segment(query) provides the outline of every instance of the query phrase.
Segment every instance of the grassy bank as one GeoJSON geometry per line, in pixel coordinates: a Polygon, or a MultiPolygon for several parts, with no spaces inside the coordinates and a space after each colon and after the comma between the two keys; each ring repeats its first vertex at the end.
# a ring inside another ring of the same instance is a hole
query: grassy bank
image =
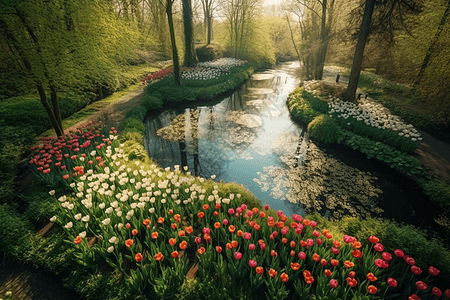
{"type": "Polygon", "coordinates": [[[430,176],[423,167],[418,160],[408,154],[417,147],[420,137],[413,127],[404,123],[398,118],[390,114],[379,105],[366,102],[357,106],[337,100],[336,96],[328,97],[333,87],[328,88],[325,83],[321,83],[324,87],[316,87],[320,91],[317,97],[303,88],[298,88],[289,95],[287,103],[293,119],[307,126],[311,139],[327,143],[340,143],[365,154],[368,159],[374,158],[388,165],[392,168],[412,178],[420,184],[431,200],[445,208],[450,208],[450,197],[448,185],[430,176]]]}

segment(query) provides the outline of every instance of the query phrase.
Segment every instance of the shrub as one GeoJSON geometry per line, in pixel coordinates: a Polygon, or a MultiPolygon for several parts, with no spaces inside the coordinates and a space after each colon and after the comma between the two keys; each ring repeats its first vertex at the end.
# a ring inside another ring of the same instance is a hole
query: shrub
{"type": "Polygon", "coordinates": [[[127,118],[121,123],[120,128],[120,129],[123,133],[132,132],[138,132],[142,134],[146,133],[145,132],[145,127],[143,123],[139,120],[135,118],[127,118]]]}
{"type": "Polygon", "coordinates": [[[333,119],[327,115],[323,114],[316,117],[309,123],[307,128],[311,138],[327,143],[332,143],[336,142],[339,134],[339,127],[334,123],[333,119]]]}
{"type": "Polygon", "coordinates": [[[24,252],[26,252],[30,248],[30,244],[28,239],[30,235],[31,224],[24,219],[20,217],[18,213],[10,206],[6,205],[0,205],[0,237],[1,241],[0,246],[0,253],[2,253],[7,257],[11,257],[20,261],[24,252]]]}
{"type": "Polygon", "coordinates": [[[423,186],[424,192],[429,196],[431,200],[437,202],[442,207],[450,207],[450,185],[449,185],[442,181],[435,179],[426,182],[423,186]]]}
{"type": "Polygon", "coordinates": [[[162,99],[155,95],[153,95],[145,94],[143,100],[142,104],[148,112],[148,110],[158,109],[162,107],[163,105],[163,100],[160,100],[162,99]]]}
{"type": "Polygon", "coordinates": [[[196,47],[196,51],[199,62],[203,62],[210,61],[220,58],[222,58],[225,51],[220,45],[216,44],[210,44],[208,45],[204,45],[198,46],[196,47]]]}
{"type": "Polygon", "coordinates": [[[137,119],[141,121],[144,121],[145,116],[147,112],[146,108],[143,106],[136,106],[138,107],[134,107],[129,110],[126,115],[126,118],[133,118],[137,119]]]}

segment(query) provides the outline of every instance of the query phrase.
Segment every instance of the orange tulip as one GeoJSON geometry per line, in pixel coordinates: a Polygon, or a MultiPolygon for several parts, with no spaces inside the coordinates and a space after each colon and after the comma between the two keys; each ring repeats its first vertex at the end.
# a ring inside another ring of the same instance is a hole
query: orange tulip
{"type": "Polygon", "coordinates": [[[198,250],[198,253],[201,255],[202,254],[206,251],[204,247],[200,247],[198,250]]]}
{"type": "Polygon", "coordinates": [[[295,222],[291,222],[290,225],[291,228],[297,228],[297,223],[295,222]]]}
{"type": "Polygon", "coordinates": [[[373,273],[369,273],[365,276],[369,279],[368,280],[372,281],[376,281],[377,280],[377,276],[376,278],[373,273]]]}
{"type": "Polygon", "coordinates": [[[189,226],[185,228],[186,233],[190,234],[194,231],[193,230],[192,226],[189,226]]]}
{"type": "Polygon", "coordinates": [[[303,273],[302,273],[305,278],[307,277],[311,277],[311,275],[310,271],[306,270],[304,270],[303,273]]]}
{"type": "Polygon", "coordinates": [[[280,276],[281,281],[286,282],[288,281],[289,277],[286,273],[282,273],[280,276]]]}
{"type": "Polygon", "coordinates": [[[216,222],[215,221],[214,226],[216,229],[220,228],[221,224],[220,222],[216,222]]]}
{"type": "Polygon", "coordinates": [[[171,226],[171,228],[175,230],[177,228],[177,224],[176,223],[172,223],[171,226]]]}
{"type": "Polygon", "coordinates": [[[270,254],[272,255],[270,256],[277,257],[278,254],[277,253],[275,250],[271,250],[270,254]]]}
{"type": "Polygon", "coordinates": [[[340,242],[336,240],[332,242],[334,243],[333,244],[335,248],[339,248],[340,246],[340,242]]]}
{"type": "Polygon", "coordinates": [[[336,267],[338,265],[339,261],[335,259],[332,259],[331,261],[331,265],[334,267],[336,267]]]}
{"type": "Polygon", "coordinates": [[[313,260],[317,262],[319,261],[320,257],[321,256],[316,253],[314,253],[313,256],[313,260]]]}
{"type": "Polygon", "coordinates": [[[305,282],[308,284],[312,284],[314,282],[314,278],[311,276],[307,277],[305,277],[305,282]]]}
{"type": "Polygon", "coordinates": [[[143,222],[144,225],[146,226],[150,224],[150,220],[149,219],[145,219],[143,222]]]}
{"type": "Polygon", "coordinates": [[[260,210],[256,207],[255,206],[252,210],[253,215],[254,214],[257,214],[259,211],[260,210]]]}
{"type": "Polygon", "coordinates": [[[182,249],[182,250],[187,248],[187,242],[186,241],[182,241],[179,245],[180,249],[182,249]]]}
{"type": "Polygon", "coordinates": [[[300,244],[302,247],[306,247],[307,246],[307,242],[306,242],[302,240],[301,239],[300,244]]]}
{"type": "Polygon", "coordinates": [[[271,227],[275,226],[275,222],[272,220],[273,221],[268,221],[268,223],[267,223],[269,227],[271,227]]]}
{"type": "Polygon", "coordinates": [[[171,254],[171,255],[173,258],[177,258],[179,255],[178,251],[173,251],[171,254]]]}
{"type": "Polygon", "coordinates": [[[284,222],[283,222],[279,221],[281,222],[276,222],[277,229],[278,228],[283,228],[284,226],[284,222]]]}
{"type": "Polygon", "coordinates": [[[260,226],[259,224],[255,224],[254,227],[254,228],[257,232],[258,230],[259,232],[260,226]]]}
{"type": "MultiPolygon", "coordinates": [[[[169,244],[172,246],[174,246],[176,243],[177,242],[175,238],[170,238],[169,240],[169,244]]],[[[152,236],[153,238],[153,235],[152,236]]]]}
{"type": "Polygon", "coordinates": [[[352,252],[353,257],[358,258],[362,257],[362,252],[356,249],[353,251],[352,252]]]}
{"type": "Polygon", "coordinates": [[[347,260],[344,262],[344,265],[348,268],[352,268],[354,265],[354,263],[347,260]]]}
{"type": "Polygon", "coordinates": [[[260,239],[259,241],[258,239],[258,244],[261,245],[264,243],[264,240],[260,239]]]}
{"type": "Polygon", "coordinates": [[[135,235],[133,236],[137,235],[138,232],[137,229],[133,229],[132,231],[132,235],[135,235]]]}
{"type": "Polygon", "coordinates": [[[287,220],[287,216],[283,215],[281,217],[281,221],[284,222],[288,221],[287,220]]]}
{"type": "Polygon", "coordinates": [[[209,205],[208,204],[204,204],[203,206],[203,210],[205,210],[209,209],[209,205]]]}
{"type": "Polygon", "coordinates": [[[332,274],[331,270],[327,269],[325,269],[324,272],[327,277],[330,277],[332,274]]]}
{"type": "Polygon", "coordinates": [[[228,227],[230,233],[234,233],[235,231],[235,226],[234,225],[230,225],[229,228],[228,227]]]}
{"type": "Polygon", "coordinates": [[[161,224],[162,223],[164,223],[165,219],[163,217],[159,217],[157,222],[161,224]]]}
{"type": "Polygon", "coordinates": [[[296,271],[299,270],[300,266],[300,264],[296,263],[291,263],[291,266],[292,270],[296,271]]]}
{"type": "Polygon", "coordinates": [[[163,256],[161,252],[160,252],[156,254],[155,253],[154,257],[156,261],[162,261],[164,257],[163,256]]]}
{"type": "Polygon", "coordinates": [[[238,242],[233,240],[231,243],[231,245],[233,248],[237,248],[238,244],[238,242]]]}
{"type": "Polygon", "coordinates": [[[328,233],[325,235],[327,239],[332,239],[332,234],[330,233],[328,233]]]}
{"type": "Polygon", "coordinates": [[[240,238],[243,234],[243,231],[242,230],[239,230],[238,229],[237,234],[240,238]]]}
{"type": "Polygon", "coordinates": [[[348,284],[348,285],[352,287],[356,286],[358,282],[357,283],[356,279],[349,277],[348,276],[346,280],[348,284]]]}
{"type": "Polygon", "coordinates": [[[185,236],[185,231],[181,230],[178,232],[178,236],[180,237],[185,236]]]}
{"type": "Polygon", "coordinates": [[[257,267],[256,266],[256,270],[257,274],[261,275],[264,271],[263,267],[259,267],[261,266],[257,267]]]}
{"type": "Polygon", "coordinates": [[[271,277],[275,277],[277,274],[277,273],[274,269],[270,268],[269,273],[269,274],[271,277]]]}
{"type": "Polygon", "coordinates": [[[226,246],[227,250],[231,250],[233,248],[231,244],[229,243],[227,243],[226,246]]]}
{"type": "Polygon", "coordinates": [[[141,253],[137,253],[135,256],[135,260],[138,262],[140,262],[143,258],[143,257],[141,253]]]}
{"type": "Polygon", "coordinates": [[[219,253],[223,252],[222,251],[222,247],[218,246],[216,246],[216,251],[219,253]]]}
{"type": "Polygon", "coordinates": [[[78,236],[74,239],[74,243],[76,244],[80,244],[82,239],[80,238],[82,237],[78,236]]]}
{"type": "Polygon", "coordinates": [[[304,219],[303,222],[304,227],[305,226],[309,226],[311,223],[311,221],[307,219],[304,219]]]}
{"type": "Polygon", "coordinates": [[[198,212],[198,214],[197,214],[200,219],[204,217],[204,212],[198,212]]]}
{"type": "Polygon", "coordinates": [[[296,255],[296,252],[293,250],[290,251],[290,256],[293,257],[296,255]]]}
{"type": "Polygon", "coordinates": [[[133,240],[131,239],[127,239],[125,242],[126,247],[131,247],[133,244],[133,240]]]}
{"type": "Polygon", "coordinates": [[[266,213],[264,212],[260,212],[260,216],[261,218],[265,218],[266,217],[266,213]]]}
{"type": "Polygon", "coordinates": [[[296,245],[295,241],[291,241],[290,243],[290,247],[293,248],[297,247],[296,246],[296,245]]]}
{"type": "Polygon", "coordinates": [[[368,288],[369,293],[374,294],[377,292],[377,288],[373,285],[369,285],[368,288]]]}
{"type": "Polygon", "coordinates": [[[375,244],[379,242],[379,238],[375,236],[370,236],[369,239],[370,242],[374,244],[375,244]]]}
{"type": "Polygon", "coordinates": [[[157,233],[159,232],[152,232],[152,234],[151,235],[153,239],[157,239],[159,234],[157,233]]]}
{"type": "Polygon", "coordinates": [[[179,214],[177,214],[174,216],[174,220],[178,222],[181,222],[181,218],[179,214]]]}
{"type": "Polygon", "coordinates": [[[354,241],[352,244],[352,246],[356,249],[362,248],[360,247],[362,246],[361,243],[359,241],[354,241]]]}

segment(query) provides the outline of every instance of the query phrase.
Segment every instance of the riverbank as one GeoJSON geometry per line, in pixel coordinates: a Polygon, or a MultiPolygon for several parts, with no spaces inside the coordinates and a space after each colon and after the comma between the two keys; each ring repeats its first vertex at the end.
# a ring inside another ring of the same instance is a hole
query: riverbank
{"type": "MultiPolygon", "coordinates": [[[[344,219],[340,222],[330,222],[316,215],[311,218],[319,222],[319,228],[329,227],[335,237],[341,240],[344,233],[353,235],[364,243],[367,242],[368,234],[378,235],[385,245],[402,247],[406,253],[417,258],[421,265],[425,265],[429,261],[440,261],[445,264],[445,260],[440,256],[441,250],[434,245],[429,243],[424,235],[416,233],[415,230],[404,227],[399,227],[394,224],[390,225],[388,222],[378,223],[373,220],[366,221],[348,218],[344,219]],[[427,249],[419,249],[416,247],[417,243],[428,245],[427,249]],[[407,247],[408,241],[414,241],[414,247],[407,247]]],[[[100,293],[108,294],[110,298],[116,292],[121,292],[122,300],[129,296],[132,299],[136,299],[136,294],[131,294],[124,295],[124,291],[125,287],[118,285],[117,279],[110,276],[105,273],[100,273],[99,277],[88,275],[91,273],[77,273],[79,282],[76,284],[72,281],[71,286],[84,293],[90,299],[98,299],[100,293]],[[110,291],[105,291],[108,287],[110,291]],[[93,292],[97,289],[97,294],[93,292]]],[[[195,184],[200,187],[204,187],[212,196],[213,185],[216,184],[220,186],[219,191],[221,197],[226,197],[231,193],[240,193],[248,205],[254,205],[262,209],[258,202],[249,200],[255,198],[244,189],[243,191],[237,184],[233,186],[215,183],[208,181],[200,181],[195,184]]],[[[185,290],[177,294],[181,297],[185,293],[184,299],[190,296],[193,300],[197,294],[197,299],[200,294],[205,296],[213,292],[212,286],[205,286],[206,282],[201,283],[201,276],[196,279],[194,284],[185,286],[185,290]],[[203,286],[203,292],[200,291],[203,286]]],[[[132,148],[137,149],[143,148],[142,146],[122,136],[120,141],[126,143],[125,154],[129,159],[132,148]]],[[[236,289],[236,285],[223,291],[222,298],[219,294],[217,298],[229,299],[236,289]]],[[[159,176],[162,180],[165,176],[170,176],[170,171],[165,171],[162,169],[157,169],[162,172],[159,176]]],[[[147,158],[143,157],[147,164],[142,161],[139,164],[144,164],[146,168],[153,168],[147,158]]],[[[89,169],[89,164],[81,162],[77,162],[84,166],[85,170],[89,169]]],[[[64,249],[59,255],[71,257],[71,253],[64,253],[64,249]]],[[[127,165],[134,170],[139,168],[133,163],[127,165]]],[[[49,198],[48,191],[42,191],[42,197],[45,193],[48,199],[49,198]]],[[[208,228],[213,228],[214,224],[210,223],[208,228]]],[[[271,215],[277,217],[276,213],[272,211],[271,215]]],[[[170,253],[167,253],[166,259],[170,258],[170,253]]],[[[156,224],[157,221],[152,219],[152,224],[156,224]]],[[[318,273],[316,279],[322,278],[318,273]]],[[[167,207],[176,207],[174,203],[172,206],[168,205],[167,207]]],[[[442,267],[443,272],[448,272],[442,267]]],[[[70,247],[76,247],[72,243],[70,247]]],[[[51,259],[50,255],[45,259],[51,259]]],[[[166,200],[171,201],[169,196],[166,200]]],[[[54,201],[53,198],[48,201],[54,201]]],[[[119,296],[115,295],[114,299],[119,296]]],[[[89,272],[85,270],[82,272],[89,272]]]]}

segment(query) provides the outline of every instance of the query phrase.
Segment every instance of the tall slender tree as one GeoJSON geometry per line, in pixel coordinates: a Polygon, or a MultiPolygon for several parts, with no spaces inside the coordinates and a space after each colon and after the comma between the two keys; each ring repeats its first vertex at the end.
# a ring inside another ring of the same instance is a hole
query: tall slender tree
{"type": "Polygon", "coordinates": [[[194,66],[198,61],[195,50],[193,20],[193,16],[192,5],[191,0],[182,0],[183,14],[184,32],[185,42],[184,65],[189,67],[194,66]]]}
{"type": "Polygon", "coordinates": [[[372,16],[374,9],[376,0],[366,0],[363,18],[360,29],[358,35],[358,39],[353,60],[348,86],[344,94],[344,100],[352,102],[355,102],[355,96],[360,76],[363,58],[364,50],[368,38],[372,16]]]}

